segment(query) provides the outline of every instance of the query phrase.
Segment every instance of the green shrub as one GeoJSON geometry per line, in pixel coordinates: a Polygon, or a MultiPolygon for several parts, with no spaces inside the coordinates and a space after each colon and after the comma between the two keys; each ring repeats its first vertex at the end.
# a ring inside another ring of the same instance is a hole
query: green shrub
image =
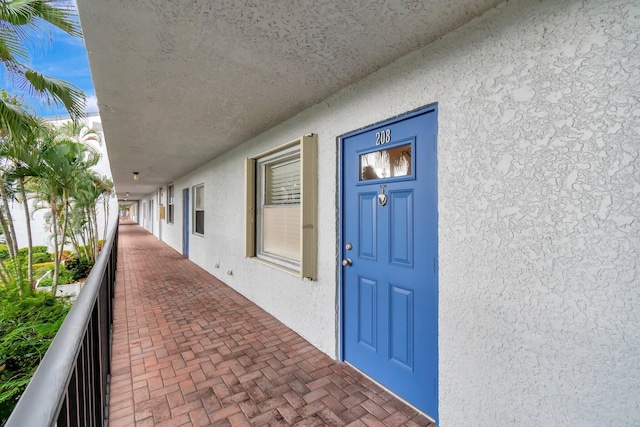
{"type": "MultiPolygon", "coordinates": [[[[74,273],[68,270],[63,266],[61,264],[58,274],[58,285],[62,285],[69,284],[76,282],[76,280],[74,277],[74,273]]],[[[38,287],[43,287],[52,286],[53,277],[54,273],[52,268],[50,275],[45,278],[38,283],[38,287]]]]}
{"type": "Polygon", "coordinates": [[[23,392],[54,337],[69,309],[69,305],[64,299],[56,298],[47,293],[37,292],[27,295],[20,295],[15,286],[0,287],[0,425],[6,420],[23,392]]]}
{"type": "MultiPolygon", "coordinates": [[[[35,254],[40,254],[42,253],[47,254],[48,252],[48,247],[43,245],[39,245],[37,246],[33,246],[32,248],[32,252],[33,253],[35,258],[35,254]]],[[[28,255],[28,247],[23,247],[18,250],[18,256],[26,258],[28,255]]]]}
{"type": "Polygon", "coordinates": [[[52,261],[52,255],[46,252],[36,252],[38,253],[33,253],[33,261],[34,265],[37,264],[44,263],[52,261]]]}
{"type": "Polygon", "coordinates": [[[9,252],[8,248],[6,244],[0,244],[0,259],[4,260],[9,258],[9,252]]]}
{"type": "Polygon", "coordinates": [[[79,256],[74,254],[68,258],[65,262],[65,266],[72,274],[73,280],[76,281],[81,278],[86,277],[89,273],[93,264],[87,260],[84,256],[79,256]]]}
{"type": "Polygon", "coordinates": [[[53,261],[49,261],[49,262],[38,263],[34,263],[33,267],[34,269],[34,273],[37,277],[41,276],[47,272],[45,271],[52,270],[53,270],[55,266],[53,261]]]}
{"type": "Polygon", "coordinates": [[[76,281],[74,273],[66,268],[65,266],[61,265],[59,270],[58,277],[58,283],[59,285],[68,284],[72,283],[76,281]]]}
{"type": "Polygon", "coordinates": [[[51,273],[50,275],[44,278],[38,282],[38,287],[48,287],[52,286],[53,279],[53,275],[51,273]]]}

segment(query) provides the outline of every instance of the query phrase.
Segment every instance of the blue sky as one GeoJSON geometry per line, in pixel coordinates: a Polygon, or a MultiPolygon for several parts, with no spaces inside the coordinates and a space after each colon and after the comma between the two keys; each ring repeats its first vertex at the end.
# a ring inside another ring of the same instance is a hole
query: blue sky
{"type": "MultiPolygon", "coordinates": [[[[30,56],[27,64],[37,71],[47,76],[61,79],[75,85],[85,92],[87,99],[87,112],[97,112],[97,104],[86,51],[83,40],[79,38],[74,38],[55,28],[47,25],[47,32],[36,34],[29,46],[30,56]]],[[[33,107],[37,115],[44,117],[56,115],[68,115],[63,107],[48,107],[41,101],[35,100],[26,95],[22,98],[22,102],[33,107]]],[[[0,87],[15,95],[21,94],[21,92],[12,87],[4,74],[4,69],[0,73],[0,87]]]]}

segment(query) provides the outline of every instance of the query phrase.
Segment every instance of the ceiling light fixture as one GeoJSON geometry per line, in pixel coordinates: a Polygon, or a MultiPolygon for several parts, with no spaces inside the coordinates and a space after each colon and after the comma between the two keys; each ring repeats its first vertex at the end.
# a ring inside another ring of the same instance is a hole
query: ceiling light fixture
{"type": "Polygon", "coordinates": [[[139,178],[139,173],[137,172],[133,172],[133,178],[134,180],[138,180],[139,178]]]}

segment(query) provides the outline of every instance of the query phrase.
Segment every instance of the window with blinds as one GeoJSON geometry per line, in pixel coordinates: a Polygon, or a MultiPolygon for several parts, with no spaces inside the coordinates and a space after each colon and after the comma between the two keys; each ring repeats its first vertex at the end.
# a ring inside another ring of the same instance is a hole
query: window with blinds
{"type": "Polygon", "coordinates": [[[265,166],[265,205],[292,205],[300,203],[300,160],[298,153],[296,158],[265,166]]]}
{"type": "Polygon", "coordinates": [[[264,203],[262,207],[262,252],[285,259],[295,265],[299,265],[300,257],[300,165],[299,150],[293,154],[295,158],[287,159],[264,165],[264,203]]]}
{"type": "Polygon", "coordinates": [[[256,157],[247,159],[247,227],[246,254],[250,257],[256,257],[262,260],[299,273],[302,277],[314,279],[315,275],[316,242],[317,236],[315,227],[317,190],[316,153],[316,135],[308,135],[256,157]]]}
{"type": "Polygon", "coordinates": [[[300,152],[299,147],[293,147],[260,159],[257,163],[257,177],[261,191],[257,196],[257,224],[259,232],[257,244],[258,256],[289,268],[298,268],[300,260],[300,203],[301,197],[300,174],[300,152]]]}
{"type": "Polygon", "coordinates": [[[194,195],[195,193],[194,202],[194,233],[197,234],[204,235],[204,218],[205,214],[204,205],[204,183],[194,187],[194,195]]]}
{"type": "Polygon", "coordinates": [[[167,188],[167,202],[168,204],[167,217],[166,219],[167,223],[172,224],[174,223],[174,185],[169,185],[167,188]]]}

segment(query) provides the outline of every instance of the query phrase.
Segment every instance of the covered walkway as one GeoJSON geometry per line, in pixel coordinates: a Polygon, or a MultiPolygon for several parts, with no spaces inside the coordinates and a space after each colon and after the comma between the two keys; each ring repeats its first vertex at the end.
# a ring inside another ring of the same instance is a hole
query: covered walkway
{"type": "Polygon", "coordinates": [[[327,426],[434,426],[427,418],[395,398],[347,365],[334,361],[263,310],[191,262],[135,223],[120,223],[120,231],[113,334],[111,395],[109,413],[109,426],[261,426],[266,425],[327,426]]]}

